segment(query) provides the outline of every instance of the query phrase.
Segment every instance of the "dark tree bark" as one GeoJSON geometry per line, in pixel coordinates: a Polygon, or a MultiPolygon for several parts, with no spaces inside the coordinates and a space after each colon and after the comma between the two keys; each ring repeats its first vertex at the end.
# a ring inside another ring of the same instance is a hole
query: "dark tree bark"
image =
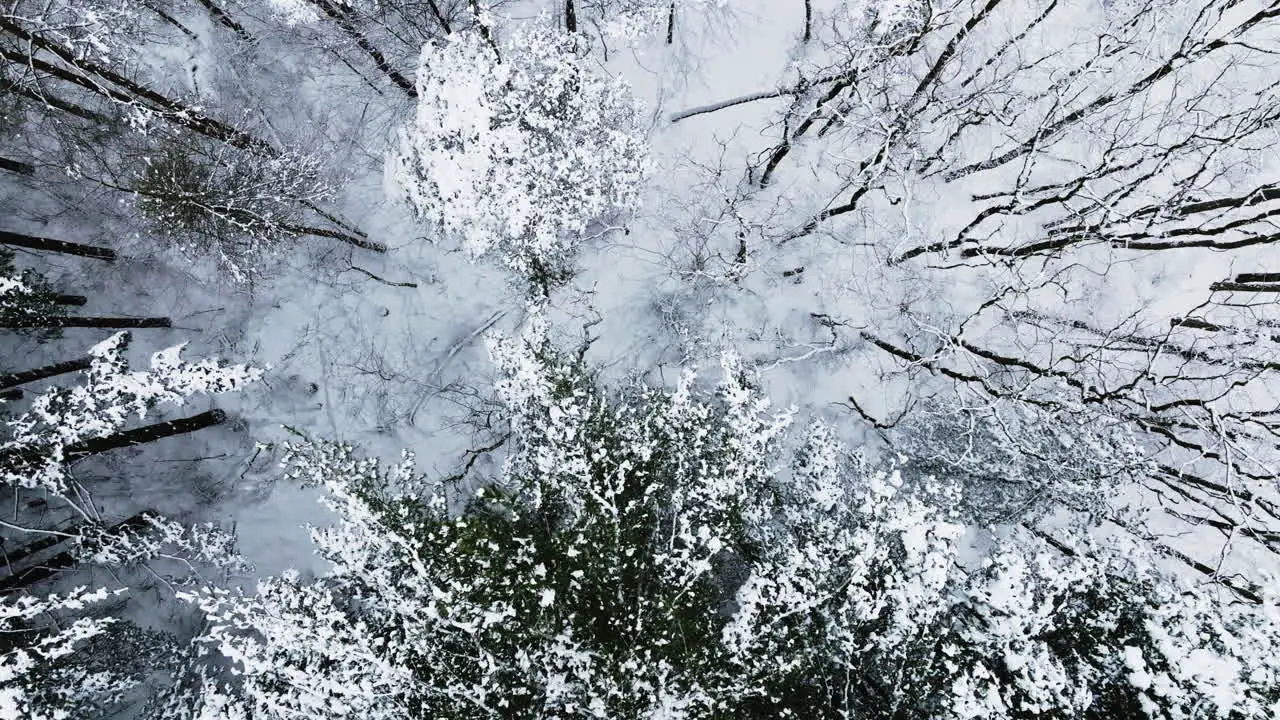
{"type": "Polygon", "coordinates": [[[565,19],[567,32],[572,33],[577,32],[577,21],[574,0],[566,0],[565,5],[565,19]]]}
{"type": "Polygon", "coordinates": [[[30,164],[6,158],[0,157],[0,169],[26,176],[32,176],[35,172],[35,168],[30,164]]]}
{"type": "Polygon", "coordinates": [[[672,0],[669,6],[666,40],[666,44],[669,45],[673,44],[675,15],[676,9],[676,4],[675,0],[672,0]]]}
{"type": "Polygon", "coordinates": [[[7,389],[20,385],[45,379],[72,372],[89,369],[91,362],[91,358],[86,356],[76,359],[19,372],[0,375],[0,389],[7,389]]]}
{"type": "Polygon", "coordinates": [[[445,33],[450,34],[453,32],[450,23],[440,9],[437,3],[433,0],[425,0],[433,15],[445,33]]]}
{"type": "Polygon", "coordinates": [[[387,246],[380,242],[372,241],[347,233],[309,226],[287,225],[280,225],[281,229],[294,234],[332,238],[360,248],[384,254],[387,250],[387,246]]]}
{"type": "Polygon", "coordinates": [[[1251,292],[1280,293],[1280,284],[1265,284],[1261,285],[1235,282],[1217,282],[1210,285],[1211,291],[1218,292],[1251,292]]]}
{"type": "MultiPolygon", "coordinates": [[[[78,565],[79,557],[74,548],[65,550],[38,564],[15,571],[11,567],[36,554],[73,539],[62,535],[51,535],[40,538],[21,548],[7,558],[10,574],[0,578],[0,593],[7,593],[30,586],[52,577],[59,571],[72,569],[78,565]]],[[[107,529],[107,533],[116,533],[129,530],[142,531],[147,528],[147,515],[153,511],[147,511],[133,516],[107,529]]],[[[87,533],[90,529],[86,524],[67,529],[66,535],[79,535],[87,533]]]]}
{"type": "Polygon", "coordinates": [[[1280,273],[1242,273],[1236,275],[1235,282],[1240,283],[1263,283],[1280,282],[1280,273]]]}
{"type": "Polygon", "coordinates": [[[1170,325],[1173,327],[1184,327],[1214,332],[1224,330],[1223,326],[1207,322],[1198,318],[1186,317],[1181,318],[1170,318],[1170,325]]]}
{"type": "MultiPolygon", "coordinates": [[[[70,102],[60,99],[44,89],[38,92],[16,85],[10,85],[4,90],[27,98],[39,105],[59,110],[88,121],[101,125],[107,125],[113,121],[108,116],[92,111],[70,102]]],[[[5,53],[4,57],[12,57],[5,53]]]]}
{"type": "Polygon", "coordinates": [[[312,4],[319,8],[341,28],[344,33],[354,40],[358,47],[366,53],[374,63],[376,67],[411,98],[417,98],[417,93],[414,84],[392,66],[380,50],[373,45],[354,24],[349,16],[327,0],[309,0],[312,4]]]}
{"type": "Polygon", "coordinates": [[[242,26],[232,18],[215,3],[210,0],[197,0],[210,14],[218,23],[231,30],[245,42],[255,42],[255,38],[242,26]]]}
{"type": "Polygon", "coordinates": [[[83,306],[88,302],[85,296],[70,294],[55,294],[50,298],[54,303],[66,306],[83,306]]]}
{"type": "Polygon", "coordinates": [[[477,0],[469,0],[468,3],[472,16],[476,21],[476,25],[481,36],[494,52],[500,63],[502,59],[501,52],[494,39],[489,26],[481,22],[481,10],[477,0]]]}
{"type": "Polygon", "coordinates": [[[90,60],[77,56],[71,49],[28,31],[8,18],[0,15],[0,30],[20,40],[28,48],[22,52],[0,47],[0,55],[29,68],[40,71],[120,103],[141,105],[155,111],[160,111],[165,120],[233,146],[275,157],[280,153],[272,145],[234,127],[207,117],[181,102],[169,98],[145,86],[90,60]],[[102,78],[102,82],[41,60],[34,55],[41,50],[49,53],[77,70],[102,78]]]}
{"type": "MultiPolygon", "coordinates": [[[[51,576],[55,571],[71,567],[74,563],[72,555],[69,551],[60,553],[40,564],[23,568],[22,566],[29,558],[72,539],[60,534],[52,534],[43,536],[17,548],[12,552],[5,552],[5,567],[12,573],[0,578],[0,593],[29,586],[51,576]],[[15,565],[20,569],[14,570],[15,565]]],[[[70,529],[73,533],[81,528],[75,527],[70,529]]]]}
{"type": "Polygon", "coordinates": [[[67,448],[66,455],[69,461],[121,448],[149,443],[172,436],[194,432],[223,423],[226,419],[225,411],[214,409],[196,415],[128,430],[105,437],[92,439],[67,448]]]}
{"type": "Polygon", "coordinates": [[[117,253],[113,249],[9,232],[0,231],[0,243],[11,246],[110,261],[114,261],[117,253]]]}
{"type": "Polygon", "coordinates": [[[812,20],[812,5],[811,0],[804,0],[804,31],[802,41],[807,43],[811,40],[812,20]]]}
{"type": "Polygon", "coordinates": [[[8,320],[0,320],[0,328],[9,329],[53,328],[96,328],[119,329],[142,328],[167,328],[173,326],[169,317],[146,317],[140,318],[87,316],[83,317],[46,316],[34,318],[23,318],[8,320]]]}
{"type": "Polygon", "coordinates": [[[40,564],[14,573],[0,579],[0,593],[6,593],[29,587],[50,578],[57,572],[70,569],[77,565],[74,554],[70,551],[65,551],[40,564]]]}
{"type": "Polygon", "coordinates": [[[162,9],[150,3],[145,3],[146,7],[155,13],[163,20],[180,31],[191,40],[199,42],[199,36],[184,24],[162,9]]]}

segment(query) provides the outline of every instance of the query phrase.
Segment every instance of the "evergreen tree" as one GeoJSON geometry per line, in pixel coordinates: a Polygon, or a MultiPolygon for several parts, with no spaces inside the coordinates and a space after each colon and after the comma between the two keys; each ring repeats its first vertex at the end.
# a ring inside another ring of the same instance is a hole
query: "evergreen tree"
{"type": "Polygon", "coordinates": [[[51,286],[43,274],[29,269],[18,271],[13,264],[13,252],[0,246],[0,329],[15,330],[32,334],[43,340],[59,337],[62,328],[108,328],[117,329],[170,327],[172,323],[168,317],[123,317],[73,316],[67,314],[66,307],[84,305],[88,300],[83,296],[58,293],[51,286]]]}
{"type": "Polygon", "coordinates": [[[303,152],[284,152],[266,159],[220,143],[174,135],[145,156],[134,178],[122,180],[115,186],[132,194],[139,212],[155,234],[170,241],[192,257],[213,257],[236,282],[245,282],[264,273],[278,256],[287,253],[291,239],[307,235],[331,237],[362,246],[368,242],[352,234],[308,225],[303,218],[303,212],[328,198],[332,191],[320,175],[319,161],[303,152]]]}
{"type": "Polygon", "coordinates": [[[570,277],[574,249],[590,225],[635,208],[647,166],[646,149],[637,106],[626,85],[591,69],[581,37],[535,26],[515,30],[499,49],[480,32],[460,32],[423,47],[417,85],[417,111],[413,122],[402,132],[400,150],[389,167],[405,199],[423,219],[436,226],[474,257],[492,252],[544,291],[570,277]]]}
{"type": "Polygon", "coordinates": [[[1218,605],[1204,592],[1184,592],[1129,548],[1053,546],[1032,537],[997,538],[989,559],[975,567],[960,554],[963,528],[946,507],[956,500],[955,486],[925,483],[910,493],[898,472],[876,470],[848,453],[821,424],[789,441],[790,412],[773,413],[740,363],[728,356],[720,385],[708,393],[687,372],[673,391],[638,386],[610,394],[578,360],[556,353],[536,329],[522,341],[493,343],[511,435],[503,470],[473,493],[417,475],[410,456],[391,468],[357,456],[348,444],[304,443],[288,447],[292,477],[324,488],[340,522],[312,536],[333,570],[315,583],[290,574],[265,581],[255,596],[222,589],[191,596],[210,614],[207,641],[237,665],[233,686],[209,682],[185,710],[248,718],[325,717],[406,718],[861,718],[1188,717],[1210,708],[1221,717],[1263,718],[1280,709],[1280,634],[1273,616],[1218,605]]]}

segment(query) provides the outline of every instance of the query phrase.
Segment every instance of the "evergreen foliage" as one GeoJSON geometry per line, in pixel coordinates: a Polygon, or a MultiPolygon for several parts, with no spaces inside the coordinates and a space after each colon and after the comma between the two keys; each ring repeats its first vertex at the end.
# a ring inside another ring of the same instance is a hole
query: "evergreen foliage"
{"type": "Polygon", "coordinates": [[[416,474],[411,455],[392,468],[357,456],[348,444],[300,443],[287,451],[291,477],[323,488],[340,522],[312,536],[333,570],[313,583],[292,574],[263,581],[256,596],[218,589],[192,596],[212,620],[205,641],[236,663],[237,681],[196,701],[238,717],[497,718],[862,718],[1197,717],[1208,708],[1221,717],[1263,718],[1280,709],[1279,636],[1270,597],[1266,613],[1215,611],[1205,594],[1176,585],[1132,547],[1056,548],[1029,536],[998,537],[989,560],[969,568],[962,556],[964,529],[955,519],[956,487],[924,482],[920,492],[907,492],[898,471],[876,469],[852,455],[820,424],[792,435],[790,412],[773,412],[740,363],[728,355],[719,385],[706,391],[690,371],[670,390],[639,386],[609,393],[577,359],[554,351],[536,321],[523,339],[492,343],[511,434],[503,470],[472,493],[416,474]]]}

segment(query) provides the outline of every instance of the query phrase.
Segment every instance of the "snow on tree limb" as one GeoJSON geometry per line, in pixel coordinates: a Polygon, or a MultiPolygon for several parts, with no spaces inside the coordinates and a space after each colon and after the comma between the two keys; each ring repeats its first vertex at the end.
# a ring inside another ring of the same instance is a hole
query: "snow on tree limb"
{"type": "Polygon", "coordinates": [[[571,261],[574,248],[593,221],[634,209],[648,167],[638,108],[626,85],[591,68],[574,36],[537,26],[515,30],[502,46],[501,61],[488,42],[475,32],[454,33],[445,44],[429,44],[423,48],[417,82],[418,103],[414,121],[401,132],[400,149],[390,160],[389,171],[404,199],[425,219],[475,258],[492,252],[522,274],[561,276],[571,261]]]}
{"type": "Polygon", "coordinates": [[[66,720],[71,717],[68,708],[74,706],[79,694],[90,688],[59,688],[65,695],[56,703],[42,697],[43,691],[40,675],[51,670],[59,660],[75,652],[79,644],[104,632],[114,619],[81,618],[52,632],[41,634],[29,625],[52,612],[79,612],[87,606],[104,601],[113,594],[104,588],[90,589],[78,587],[63,595],[50,595],[43,598],[6,595],[0,599],[0,634],[17,634],[21,639],[32,638],[30,643],[6,643],[6,649],[0,653],[0,717],[30,720],[66,720]]]}
{"type": "Polygon", "coordinates": [[[149,410],[158,404],[184,405],[187,397],[200,393],[217,393],[237,390],[261,376],[261,370],[243,365],[228,365],[211,358],[192,363],[180,359],[181,345],[154,353],[149,370],[130,372],[124,355],[128,342],[128,333],[118,333],[90,348],[91,365],[84,373],[85,384],[73,388],[53,387],[34,399],[26,412],[5,422],[5,439],[0,444],[0,482],[20,488],[43,488],[63,497],[68,490],[65,464],[78,444],[90,439],[106,437],[122,429],[130,417],[144,418],[149,410]]]}
{"type": "Polygon", "coordinates": [[[229,708],[245,717],[385,718],[486,717],[712,718],[717,717],[1013,718],[1034,715],[1108,717],[1136,710],[1151,718],[1191,718],[1197,707],[1224,717],[1266,717],[1280,707],[1280,631],[1273,587],[1263,613],[1220,606],[1204,591],[1172,582],[1135,547],[1087,541],[1068,554],[1032,536],[1000,539],[986,563],[961,564],[955,486],[927,480],[907,484],[898,472],[869,467],[819,424],[792,432],[792,412],[774,412],[738,359],[726,355],[720,382],[710,389],[687,371],[672,390],[634,386],[610,393],[575,357],[556,351],[536,318],[521,337],[491,339],[490,351],[503,376],[496,387],[512,431],[505,464],[459,511],[447,498],[460,490],[419,476],[409,455],[391,468],[358,456],[350,445],[306,442],[288,448],[290,475],[323,488],[340,522],[312,536],[333,570],[310,584],[294,573],[264,581],[254,596],[219,589],[191,595],[212,620],[204,640],[238,665],[237,684],[207,687],[192,709],[229,708]]]}

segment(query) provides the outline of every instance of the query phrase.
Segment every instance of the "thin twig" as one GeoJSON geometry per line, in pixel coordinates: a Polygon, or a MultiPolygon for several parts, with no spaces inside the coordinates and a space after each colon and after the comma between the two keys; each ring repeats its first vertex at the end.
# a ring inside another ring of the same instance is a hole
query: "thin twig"
{"type": "Polygon", "coordinates": [[[387,285],[397,287],[418,288],[417,283],[409,282],[396,282],[387,280],[369,271],[357,266],[352,265],[350,269],[360,272],[372,279],[387,285]]]}

